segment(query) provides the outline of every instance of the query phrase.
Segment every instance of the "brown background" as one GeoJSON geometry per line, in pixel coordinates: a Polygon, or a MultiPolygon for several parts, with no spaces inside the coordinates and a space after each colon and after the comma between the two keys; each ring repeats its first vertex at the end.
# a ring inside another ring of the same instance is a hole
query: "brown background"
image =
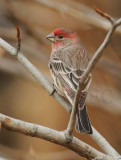
{"type": "MultiPolygon", "coordinates": [[[[51,48],[51,44],[46,39],[46,35],[52,32],[56,28],[64,27],[69,28],[77,32],[87,49],[91,57],[102,42],[107,32],[107,26],[111,25],[103,18],[96,14],[92,7],[94,5],[115,17],[121,17],[121,0],[114,1],[106,0],[99,1],[93,0],[92,1],[86,0],[47,0],[43,1],[25,0],[0,0],[0,36],[12,45],[16,47],[17,42],[15,25],[18,25],[21,31],[22,43],[21,50],[28,59],[47,77],[51,80],[50,73],[49,74],[48,64],[51,48]],[[74,9],[76,13],[75,15],[74,12],[69,13],[68,8],[74,9]],[[104,26],[99,24],[98,20],[103,22],[104,26]],[[86,17],[79,18],[81,13],[86,17]],[[97,18],[97,21],[92,19],[97,18]]],[[[69,119],[69,114],[39,85],[15,59],[3,50],[0,49],[0,112],[7,115],[26,121],[43,125],[58,130],[65,130],[69,119]]],[[[102,58],[96,67],[93,72],[93,81],[90,88],[87,100],[88,110],[92,124],[110,143],[121,155],[121,77],[121,32],[117,31],[113,37],[110,45],[104,52],[102,58]]],[[[40,139],[28,137],[20,134],[6,131],[3,128],[0,133],[0,156],[6,156],[15,159],[43,159],[47,160],[62,159],[81,159],[77,155],[63,147],[51,143],[40,139]]],[[[74,135],[85,142],[100,150],[100,149],[91,138],[89,135],[79,134],[75,132],[74,135]]]]}

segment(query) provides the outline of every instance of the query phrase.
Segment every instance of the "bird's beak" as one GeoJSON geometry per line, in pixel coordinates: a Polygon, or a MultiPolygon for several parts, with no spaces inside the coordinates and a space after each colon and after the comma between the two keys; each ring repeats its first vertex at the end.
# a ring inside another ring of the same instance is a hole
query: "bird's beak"
{"type": "Polygon", "coordinates": [[[53,33],[50,34],[45,37],[50,41],[53,42],[57,41],[56,40],[56,38],[53,33]]]}

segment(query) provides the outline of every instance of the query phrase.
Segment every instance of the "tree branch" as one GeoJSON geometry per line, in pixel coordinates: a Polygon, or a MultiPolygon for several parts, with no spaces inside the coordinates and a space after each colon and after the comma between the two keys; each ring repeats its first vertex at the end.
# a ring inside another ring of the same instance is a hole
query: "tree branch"
{"type": "Polygon", "coordinates": [[[67,143],[66,140],[66,136],[65,138],[64,132],[60,132],[43,126],[31,123],[26,122],[12,118],[8,116],[6,116],[2,114],[0,114],[0,120],[3,128],[16,132],[24,134],[28,136],[30,136],[44,139],[51,142],[64,146],[72,150],[81,156],[85,157],[89,159],[95,159],[96,157],[96,160],[104,159],[107,160],[112,160],[114,159],[98,151],[92,147],[81,141],[75,137],[73,137],[73,139],[71,143],[67,143]]]}
{"type": "Polygon", "coordinates": [[[108,14],[102,11],[98,8],[95,6],[94,7],[95,11],[103,17],[107,19],[112,23],[110,24],[114,24],[115,20],[114,18],[113,18],[108,14]]]}
{"type": "MultiPolygon", "coordinates": [[[[20,53],[16,56],[16,50],[15,48],[10,45],[1,38],[0,39],[0,47],[4,48],[7,51],[12,55],[13,55],[14,57],[15,55],[17,59],[26,69],[41,85],[50,93],[48,94],[51,94],[53,90],[53,85],[49,82],[47,78],[45,78],[45,76],[41,73],[40,72],[37,68],[32,65],[29,61],[23,54],[19,52],[20,53]]],[[[54,94],[52,96],[68,111],[66,112],[70,112],[71,110],[71,106],[69,102],[64,98],[61,96],[56,92],[54,92],[54,94]]]]}
{"type": "Polygon", "coordinates": [[[16,53],[17,55],[20,50],[21,46],[21,42],[20,31],[18,27],[19,26],[16,26],[17,34],[17,38],[18,40],[16,53]]]}
{"type": "MultiPolygon", "coordinates": [[[[92,71],[96,64],[100,59],[103,51],[107,46],[109,43],[111,39],[112,35],[114,32],[117,26],[118,27],[121,23],[121,18],[116,21],[113,20],[113,18],[110,18],[112,17],[105,13],[104,14],[101,10],[97,10],[100,14],[102,13],[102,15],[112,22],[112,26],[111,28],[107,34],[103,42],[94,55],[91,60],[83,75],[82,75],[76,96],[74,104],[72,111],[72,114],[71,114],[69,123],[66,131],[68,135],[72,135],[71,134],[73,131],[73,129],[75,121],[76,113],[78,105],[79,99],[78,100],[78,95],[81,95],[83,85],[86,80],[90,72],[92,71]],[[80,85],[81,83],[82,85],[80,85]]],[[[99,145],[105,152],[106,153],[111,156],[118,157],[119,157],[118,151],[117,153],[114,148],[111,146],[110,145],[94,128],[94,132],[92,136],[92,137],[99,145]],[[103,147],[104,146],[106,147],[103,147]]]]}
{"type": "MultiPolygon", "coordinates": [[[[93,69],[97,63],[100,59],[102,55],[102,53],[107,46],[110,42],[112,36],[116,28],[120,25],[121,25],[121,18],[119,19],[113,23],[111,28],[108,32],[103,42],[100,47],[99,47],[90,61],[83,75],[82,76],[80,83],[86,82],[85,81],[87,78],[89,74],[93,69]]],[[[113,155],[115,157],[119,156],[119,155],[107,141],[95,130],[94,129],[95,133],[94,131],[92,138],[93,136],[93,138],[96,142],[96,143],[100,145],[100,146],[107,154],[112,156],[113,155]],[[99,140],[95,137],[97,137],[101,140],[99,140]],[[105,149],[102,147],[105,146],[105,149]],[[108,145],[105,145],[106,144],[108,145]]]]}
{"type": "Polygon", "coordinates": [[[76,117],[78,107],[82,108],[84,106],[86,97],[87,95],[87,90],[90,84],[91,80],[91,75],[90,75],[86,83],[85,82],[81,83],[79,81],[79,83],[76,94],[75,96],[73,105],[71,114],[69,122],[65,133],[66,133],[66,135],[67,139],[72,140],[72,135],[74,128],[76,117]]]}
{"type": "Polygon", "coordinates": [[[78,107],[79,99],[81,95],[81,92],[79,91],[82,91],[84,84],[83,83],[79,83],[79,85],[75,96],[73,105],[72,110],[70,117],[70,118],[67,128],[65,132],[65,134],[67,138],[68,139],[70,140],[68,141],[72,140],[72,135],[75,123],[76,115],[78,107]]]}
{"type": "Polygon", "coordinates": [[[108,45],[110,43],[111,39],[112,36],[114,32],[119,25],[121,25],[121,18],[116,21],[114,23],[111,28],[108,32],[103,42],[97,50],[92,58],[89,63],[85,71],[82,76],[81,80],[82,84],[87,78],[89,74],[93,69],[101,57],[104,50],[108,45]]]}
{"type": "Polygon", "coordinates": [[[97,131],[93,126],[93,133],[94,134],[90,135],[95,142],[96,140],[96,143],[101,147],[99,148],[103,148],[102,149],[106,154],[116,158],[117,156],[117,158],[121,158],[121,157],[118,153],[109,143],[98,131],[97,133],[97,131]]]}

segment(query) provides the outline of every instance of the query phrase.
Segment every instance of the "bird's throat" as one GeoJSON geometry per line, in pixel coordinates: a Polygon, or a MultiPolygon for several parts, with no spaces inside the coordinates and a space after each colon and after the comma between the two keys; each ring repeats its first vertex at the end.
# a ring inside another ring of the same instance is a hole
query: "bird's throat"
{"type": "Polygon", "coordinates": [[[52,43],[52,51],[56,50],[62,47],[62,45],[60,41],[56,41],[55,43],[52,43]]]}

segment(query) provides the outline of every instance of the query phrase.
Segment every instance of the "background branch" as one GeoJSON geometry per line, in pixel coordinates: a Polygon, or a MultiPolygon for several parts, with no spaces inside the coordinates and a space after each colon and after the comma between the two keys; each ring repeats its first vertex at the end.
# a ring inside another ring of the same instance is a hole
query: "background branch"
{"type": "MultiPolygon", "coordinates": [[[[67,5],[55,0],[51,1],[52,0],[33,0],[35,1],[46,6],[51,7],[51,8],[56,10],[60,12],[62,12],[68,15],[81,21],[99,28],[103,29],[107,31],[109,30],[111,25],[106,20],[102,18],[102,19],[96,14],[95,13],[92,8],[85,6],[87,5],[81,4],[80,6],[80,3],[76,2],[77,6],[79,5],[79,10],[72,7],[73,6],[73,1],[71,0],[70,0],[72,5],[72,6],[70,6],[67,5]]],[[[117,33],[121,33],[121,28],[118,28],[117,31],[117,33]]]]}

